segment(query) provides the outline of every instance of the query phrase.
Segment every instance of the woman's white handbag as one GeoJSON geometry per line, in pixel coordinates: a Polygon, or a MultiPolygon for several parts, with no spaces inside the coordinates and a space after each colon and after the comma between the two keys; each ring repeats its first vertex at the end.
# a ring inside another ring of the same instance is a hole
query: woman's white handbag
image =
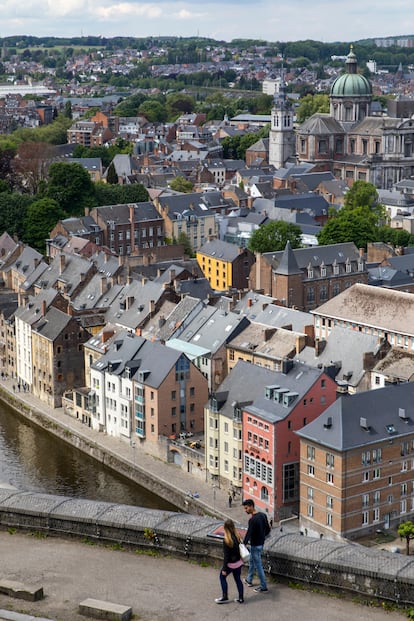
{"type": "Polygon", "coordinates": [[[239,547],[240,556],[243,561],[244,562],[248,562],[250,558],[250,552],[244,543],[240,542],[239,547]]]}

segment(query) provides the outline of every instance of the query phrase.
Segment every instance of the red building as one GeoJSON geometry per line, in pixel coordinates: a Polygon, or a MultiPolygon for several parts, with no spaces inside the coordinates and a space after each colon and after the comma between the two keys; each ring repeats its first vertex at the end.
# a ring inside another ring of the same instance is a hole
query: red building
{"type": "Polygon", "coordinates": [[[275,383],[265,387],[264,395],[243,409],[243,499],[252,498],[258,509],[268,514],[269,517],[277,521],[299,513],[299,480],[300,440],[296,433],[300,429],[317,418],[336,398],[336,383],[321,369],[294,364],[288,373],[275,373],[275,383]]]}

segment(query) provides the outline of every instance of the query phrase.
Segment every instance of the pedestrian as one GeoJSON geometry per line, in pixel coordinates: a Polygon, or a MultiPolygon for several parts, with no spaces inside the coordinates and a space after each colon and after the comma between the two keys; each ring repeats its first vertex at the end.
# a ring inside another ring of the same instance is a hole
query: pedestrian
{"type": "Polygon", "coordinates": [[[232,503],[233,499],[231,493],[229,493],[228,500],[228,505],[230,509],[232,507],[232,503]]]}
{"type": "Polygon", "coordinates": [[[241,578],[241,570],[243,562],[240,556],[239,546],[240,542],[240,537],[235,527],[233,520],[227,519],[224,524],[223,557],[223,565],[220,572],[220,583],[222,591],[222,596],[214,600],[218,604],[223,604],[228,602],[228,590],[227,577],[232,573],[238,592],[238,597],[234,601],[237,603],[244,603],[244,590],[241,578]]]}
{"type": "Polygon", "coordinates": [[[254,589],[257,592],[267,592],[268,590],[261,557],[266,536],[270,533],[270,527],[267,518],[265,514],[256,510],[254,501],[251,499],[247,499],[242,502],[246,514],[251,516],[248,523],[248,529],[244,539],[245,544],[250,543],[250,554],[249,567],[245,582],[249,587],[253,586],[253,578],[255,571],[261,584],[254,589]]]}
{"type": "Polygon", "coordinates": [[[13,391],[15,394],[16,390],[16,387],[13,383],[13,391]]]}

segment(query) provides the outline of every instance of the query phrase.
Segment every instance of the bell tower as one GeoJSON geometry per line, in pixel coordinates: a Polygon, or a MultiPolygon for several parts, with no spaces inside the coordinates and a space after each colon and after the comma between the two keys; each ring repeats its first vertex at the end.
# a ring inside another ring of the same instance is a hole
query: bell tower
{"type": "Polygon", "coordinates": [[[283,69],[278,91],[274,96],[274,101],[271,113],[271,126],[269,134],[269,163],[277,169],[284,167],[288,159],[295,155],[295,137],[293,123],[293,114],[292,107],[286,95],[286,87],[283,69]]]}

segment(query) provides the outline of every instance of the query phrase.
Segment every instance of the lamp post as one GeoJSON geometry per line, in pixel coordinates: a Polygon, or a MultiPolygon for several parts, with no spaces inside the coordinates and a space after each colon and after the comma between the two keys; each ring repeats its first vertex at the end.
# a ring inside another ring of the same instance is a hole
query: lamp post
{"type": "Polygon", "coordinates": [[[134,458],[136,458],[135,453],[136,444],[133,440],[131,443],[131,446],[133,450],[133,463],[135,468],[136,463],[136,459],[134,458]]]}
{"type": "Polygon", "coordinates": [[[217,487],[214,483],[213,488],[213,509],[215,512],[216,506],[216,487],[217,487]]]}

